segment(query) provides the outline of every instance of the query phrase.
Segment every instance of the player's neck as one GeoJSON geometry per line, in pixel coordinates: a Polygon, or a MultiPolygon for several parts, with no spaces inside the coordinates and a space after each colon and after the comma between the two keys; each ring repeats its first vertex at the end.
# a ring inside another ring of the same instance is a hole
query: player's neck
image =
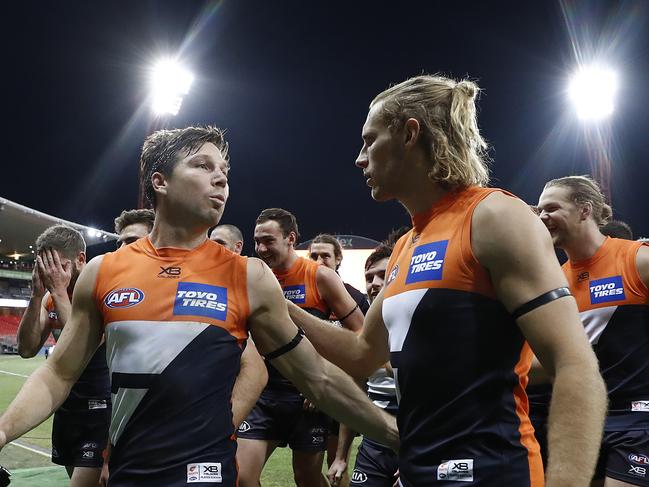
{"type": "Polygon", "coordinates": [[[596,228],[592,228],[588,227],[581,235],[573,239],[563,247],[570,261],[577,262],[589,259],[594,256],[596,252],[600,249],[606,239],[606,237],[596,228]]]}
{"type": "Polygon", "coordinates": [[[202,227],[196,228],[182,227],[163,222],[156,219],[154,226],[149,236],[152,243],[155,248],[172,247],[186,249],[194,249],[203,243],[207,238],[207,230],[202,227]]]}
{"type": "Polygon", "coordinates": [[[280,272],[284,272],[290,269],[298,258],[298,256],[294,249],[290,249],[289,254],[286,260],[285,260],[275,268],[273,270],[280,272]]]}
{"type": "Polygon", "coordinates": [[[412,183],[406,193],[398,197],[398,199],[412,217],[428,210],[438,201],[450,191],[443,188],[438,184],[432,182],[426,177],[412,183]]]}

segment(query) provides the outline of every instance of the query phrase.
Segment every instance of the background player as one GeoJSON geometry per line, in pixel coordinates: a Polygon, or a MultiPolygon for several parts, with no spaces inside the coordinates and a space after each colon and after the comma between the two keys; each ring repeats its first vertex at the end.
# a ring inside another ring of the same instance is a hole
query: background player
{"type": "MultiPolygon", "coordinates": [[[[356,457],[356,461],[351,480],[352,485],[362,485],[366,487],[392,487],[395,482],[395,474],[398,469],[398,458],[396,453],[388,447],[368,438],[363,438],[356,457]]],[[[367,385],[368,395],[375,405],[395,416],[398,408],[393,372],[388,362],[385,367],[380,368],[368,378],[367,385]]],[[[385,272],[392,250],[391,246],[380,244],[368,257],[365,264],[366,291],[370,302],[374,301],[383,288],[385,281],[385,272]]],[[[355,435],[346,425],[341,425],[339,442],[337,446],[336,457],[328,472],[328,478],[333,486],[339,485],[347,466],[350,449],[355,435]]]]}
{"type": "Polygon", "coordinates": [[[123,210],[121,214],[114,220],[114,227],[115,231],[118,235],[117,244],[117,248],[131,243],[149,234],[153,228],[155,217],[153,210],[147,209],[133,209],[131,210],[123,210]]]}
{"type": "MultiPolygon", "coordinates": [[[[258,486],[262,468],[276,447],[288,444],[292,450],[294,476],[297,486],[327,485],[322,473],[323,452],[325,448],[328,429],[328,419],[322,412],[305,410],[303,397],[292,383],[268,362],[269,381],[253,411],[239,429],[239,451],[237,457],[241,470],[241,486],[258,486]]],[[[294,246],[299,236],[297,222],[293,214],[281,208],[271,208],[262,211],[257,219],[254,233],[256,253],[272,269],[284,292],[285,297],[324,319],[328,318],[332,312],[339,317],[343,326],[356,331],[362,327],[363,317],[358,306],[346,291],[340,278],[333,270],[297,255],[294,246]]]]}
{"type": "Polygon", "coordinates": [[[240,255],[242,254],[244,241],[242,231],[237,227],[230,224],[220,224],[209,231],[209,238],[217,243],[222,245],[232,252],[240,255]]]}
{"type": "Polygon", "coordinates": [[[570,297],[547,232],[525,203],[500,190],[483,188],[488,179],[484,142],[477,126],[475,100],[479,88],[473,83],[426,75],[414,77],[381,93],[373,100],[362,132],[363,146],[356,161],[376,201],[399,200],[413,219],[413,230],[399,240],[388,265],[386,285],[370,308],[360,336],[328,326],[294,306],[289,306],[292,319],[305,330],[318,351],[356,377],[366,377],[389,359],[394,369],[399,401],[398,419],[401,439],[399,454],[400,481],[404,487],[443,484],[449,481],[471,481],[480,486],[524,485],[539,486],[545,484],[542,464],[527,412],[524,388],[532,356],[529,346],[555,377],[550,422],[547,486],[588,486],[595,465],[605,407],[605,389],[579,319],[574,299],[570,297]]]}
{"type": "MultiPolygon", "coordinates": [[[[78,380],[74,383],[66,400],[55,412],[52,431],[52,462],[65,466],[73,487],[97,487],[103,461],[102,453],[107,443],[111,407],[109,378],[104,343],[93,356],[78,380]]],[[[82,234],[69,226],[55,225],[44,231],[36,240],[37,259],[32,276],[32,297],[21,320],[17,336],[19,353],[24,358],[35,357],[51,333],[57,341],[70,316],[72,291],[86,262],[86,246],[82,234]]]]}
{"type": "Polygon", "coordinates": [[[227,148],[220,130],[209,127],[192,127],[156,132],[146,139],[141,160],[143,183],[157,215],[151,236],[90,261],[81,273],[75,289],[71,314],[53,355],[32,374],[0,420],[0,447],[38,425],[64,401],[71,387],[99,345],[106,326],[112,379],[119,403],[111,424],[111,487],[161,485],[176,487],[192,482],[215,482],[232,487],[237,483],[234,434],[229,400],[239,364],[240,346],[250,329],[261,352],[324,411],[396,447],[398,443],[396,426],[390,417],[379,413],[344,373],[322,359],[290,321],[280,286],[262,261],[240,257],[207,240],[207,230],[219,221],[229,194],[227,148]],[[160,264],[177,265],[193,279],[157,279],[160,264]]]}
{"type": "Polygon", "coordinates": [[[600,232],[600,227],[611,217],[611,211],[598,185],[588,176],[570,176],[548,181],[539,199],[540,218],[549,230],[555,245],[566,252],[568,259],[563,268],[572,292],[576,297],[582,321],[599,361],[600,369],[608,389],[609,403],[600,458],[595,478],[608,487],[632,485],[649,486],[649,246],[638,242],[607,237],[600,232]]]}

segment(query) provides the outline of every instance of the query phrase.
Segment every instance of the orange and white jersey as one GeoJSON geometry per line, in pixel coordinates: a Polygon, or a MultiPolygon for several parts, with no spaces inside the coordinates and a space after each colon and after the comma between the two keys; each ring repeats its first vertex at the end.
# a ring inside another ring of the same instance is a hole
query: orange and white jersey
{"type": "Polygon", "coordinates": [[[246,278],[247,259],[232,253],[210,240],[191,250],[172,248],[155,248],[147,237],[104,256],[97,277],[95,300],[104,323],[113,402],[110,438],[114,448],[111,454],[111,484],[139,478],[151,485],[183,485],[190,480],[190,472],[206,469],[229,486],[236,478],[234,430],[231,411],[231,393],[239,370],[242,344],[247,337],[248,302],[246,278]]]}
{"type": "MultiPolygon", "coordinates": [[[[562,266],[578,306],[581,319],[599,361],[601,371],[609,392],[609,416],[630,412],[643,413],[634,416],[643,422],[644,428],[649,427],[649,291],[641,279],[637,270],[636,257],[642,243],[608,237],[594,255],[589,259],[575,262],[569,261],[562,266]]],[[[609,418],[606,425],[617,420],[609,418]]]]}
{"type": "Polygon", "coordinates": [[[539,451],[528,416],[528,406],[525,388],[532,355],[530,348],[514,320],[496,296],[488,271],[476,260],[471,247],[471,221],[476,206],[497,189],[470,187],[445,195],[428,211],[413,218],[414,228],[399,240],[387,265],[382,316],[389,334],[390,360],[394,370],[399,401],[398,422],[401,440],[399,456],[401,481],[405,487],[427,485],[447,485],[448,481],[471,482],[482,486],[525,485],[536,487],[543,485],[543,469],[539,451]]]}

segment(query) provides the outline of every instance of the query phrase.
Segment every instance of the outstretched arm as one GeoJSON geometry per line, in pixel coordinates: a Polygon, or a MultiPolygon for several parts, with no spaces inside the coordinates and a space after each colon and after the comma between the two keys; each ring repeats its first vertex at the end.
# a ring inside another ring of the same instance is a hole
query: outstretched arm
{"type": "Polygon", "coordinates": [[[381,312],[383,299],[382,291],[371,305],[365,318],[364,324],[360,334],[355,333],[345,329],[334,327],[328,322],[317,318],[298,307],[291,302],[287,302],[290,316],[294,323],[305,331],[306,335],[318,352],[325,358],[338,366],[354,378],[361,380],[369,376],[378,368],[389,360],[388,335],[383,321],[381,312]]]}
{"type": "Polygon", "coordinates": [[[319,266],[316,275],[316,283],[320,294],[331,310],[340,321],[343,327],[352,331],[360,331],[363,325],[363,321],[364,317],[359,305],[354,300],[348,292],[338,274],[329,268],[324,266],[319,266]]]}
{"type": "MultiPolygon", "coordinates": [[[[543,367],[554,380],[549,419],[549,458],[546,480],[548,486],[588,486],[594,470],[599,451],[606,407],[606,390],[598,369],[598,364],[581,323],[574,298],[567,295],[537,307],[519,317],[517,323],[543,367]],[[576,463],[581,465],[577,472],[573,467],[576,463]]],[[[477,258],[489,271],[498,296],[508,310],[512,312],[537,297],[555,289],[568,286],[556,259],[549,234],[540,221],[523,202],[496,192],[486,198],[475,210],[472,225],[472,247],[477,258]]]]}
{"type": "Polygon", "coordinates": [[[268,380],[268,374],[267,369],[252,340],[250,338],[241,357],[241,364],[240,371],[235,382],[232,395],[232,404],[233,424],[237,427],[245,420],[255,405],[268,380]]]}
{"type": "MultiPolygon", "coordinates": [[[[272,360],[273,365],[322,411],[374,439],[397,449],[398,443],[398,434],[394,418],[375,407],[349,376],[317,354],[307,338],[298,341],[297,345],[272,360]]],[[[266,355],[277,350],[291,342],[299,332],[289,317],[281,288],[267,266],[257,259],[248,259],[248,292],[251,312],[249,323],[255,342],[261,353],[266,355]]]]}
{"type": "Polygon", "coordinates": [[[29,431],[49,417],[66,399],[72,386],[78,378],[100,343],[102,335],[101,320],[92,296],[97,272],[101,258],[99,257],[88,264],[79,277],[74,292],[72,314],[61,335],[55,350],[49,359],[44,363],[29,377],[16,397],[0,419],[0,448],[29,431]]]}

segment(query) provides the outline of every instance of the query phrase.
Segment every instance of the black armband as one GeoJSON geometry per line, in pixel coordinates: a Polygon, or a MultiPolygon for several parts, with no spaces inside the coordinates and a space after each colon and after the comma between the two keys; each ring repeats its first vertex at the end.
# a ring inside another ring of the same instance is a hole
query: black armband
{"type": "Polygon", "coordinates": [[[298,327],[298,332],[292,340],[286,344],[280,347],[274,351],[269,353],[265,355],[265,360],[271,360],[276,358],[290,351],[296,347],[300,342],[304,335],[304,331],[298,327]]]}
{"type": "Polygon", "coordinates": [[[515,320],[522,316],[539,307],[557,299],[571,295],[570,290],[566,287],[561,287],[550,291],[539,296],[522,305],[513,311],[512,315],[515,320]]]}
{"type": "Polygon", "coordinates": [[[353,314],[355,310],[359,308],[359,304],[357,303],[353,309],[343,317],[338,320],[339,321],[342,323],[343,321],[353,314]]]}

